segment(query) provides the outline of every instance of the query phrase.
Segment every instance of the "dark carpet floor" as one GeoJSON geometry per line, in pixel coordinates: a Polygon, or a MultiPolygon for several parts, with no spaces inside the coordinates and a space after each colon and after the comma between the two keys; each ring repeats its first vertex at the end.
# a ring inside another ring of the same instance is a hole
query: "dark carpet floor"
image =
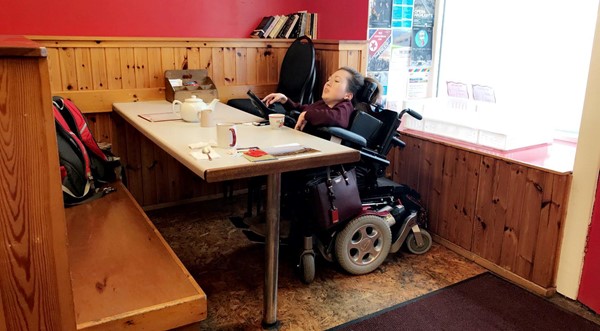
{"type": "Polygon", "coordinates": [[[456,284],[331,329],[336,331],[409,330],[531,330],[600,330],[600,326],[589,321],[548,301],[499,278],[488,272],[456,284]]]}

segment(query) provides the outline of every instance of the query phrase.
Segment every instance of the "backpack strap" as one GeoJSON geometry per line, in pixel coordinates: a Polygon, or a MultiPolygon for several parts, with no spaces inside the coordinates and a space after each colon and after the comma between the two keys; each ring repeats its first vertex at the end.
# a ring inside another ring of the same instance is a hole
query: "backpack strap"
{"type": "Polygon", "coordinates": [[[76,128],[72,128],[82,142],[88,149],[92,153],[103,161],[110,161],[105,154],[100,148],[94,138],[88,126],[86,119],[82,113],[72,101],[58,97],[53,97],[53,103],[61,112],[61,114],[69,115],[76,128]]]}
{"type": "Polygon", "coordinates": [[[62,129],[64,133],[66,133],[69,138],[77,145],[83,157],[83,161],[85,165],[85,174],[88,179],[93,179],[90,164],[90,160],[84,145],[77,135],[73,132],[60,112],[56,107],[53,107],[53,110],[55,121],[58,125],[58,127],[62,129]]]}

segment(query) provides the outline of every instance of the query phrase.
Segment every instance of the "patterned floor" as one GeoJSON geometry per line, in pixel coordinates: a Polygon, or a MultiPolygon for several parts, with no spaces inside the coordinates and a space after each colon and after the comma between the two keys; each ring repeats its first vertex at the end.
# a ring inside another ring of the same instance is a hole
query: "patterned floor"
{"type": "MultiPolygon", "coordinates": [[[[401,251],[388,257],[380,267],[370,274],[352,277],[337,266],[322,259],[317,259],[315,281],[309,285],[303,284],[295,271],[295,259],[289,246],[283,246],[280,253],[278,304],[278,318],[281,322],[280,330],[323,330],[422,295],[481,273],[485,269],[435,243],[430,252],[419,256],[401,251]]],[[[235,198],[228,200],[211,201],[147,212],[151,219],[208,296],[208,318],[200,324],[202,330],[261,330],[263,302],[262,297],[264,245],[250,242],[229,220],[229,216],[243,215],[245,205],[243,199],[235,198]]]]}

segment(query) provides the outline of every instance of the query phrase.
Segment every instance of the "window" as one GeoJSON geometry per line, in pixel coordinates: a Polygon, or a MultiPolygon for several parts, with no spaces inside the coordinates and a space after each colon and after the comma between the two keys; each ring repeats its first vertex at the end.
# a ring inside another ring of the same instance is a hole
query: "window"
{"type": "Polygon", "coordinates": [[[436,92],[438,97],[447,97],[447,82],[459,82],[469,85],[471,99],[473,85],[492,87],[498,108],[519,120],[518,114],[532,114],[542,124],[548,125],[555,129],[559,136],[577,137],[585,95],[592,46],[598,10],[598,0],[574,0],[567,2],[552,2],[540,0],[438,0],[438,26],[439,63],[436,92]]]}

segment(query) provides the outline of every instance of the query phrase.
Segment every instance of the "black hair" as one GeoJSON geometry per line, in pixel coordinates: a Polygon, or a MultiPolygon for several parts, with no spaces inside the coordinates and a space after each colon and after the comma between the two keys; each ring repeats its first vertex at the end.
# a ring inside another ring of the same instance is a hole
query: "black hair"
{"type": "Polygon", "coordinates": [[[379,82],[375,79],[371,77],[365,77],[360,73],[356,70],[350,67],[345,66],[338,69],[339,70],[343,70],[349,73],[351,76],[348,80],[348,86],[347,91],[353,94],[353,103],[360,102],[367,102],[373,104],[377,102],[381,93],[382,88],[379,82]],[[374,84],[377,88],[372,88],[374,84]],[[368,93],[364,89],[369,89],[368,93]],[[367,99],[369,100],[362,100],[367,99]]]}

